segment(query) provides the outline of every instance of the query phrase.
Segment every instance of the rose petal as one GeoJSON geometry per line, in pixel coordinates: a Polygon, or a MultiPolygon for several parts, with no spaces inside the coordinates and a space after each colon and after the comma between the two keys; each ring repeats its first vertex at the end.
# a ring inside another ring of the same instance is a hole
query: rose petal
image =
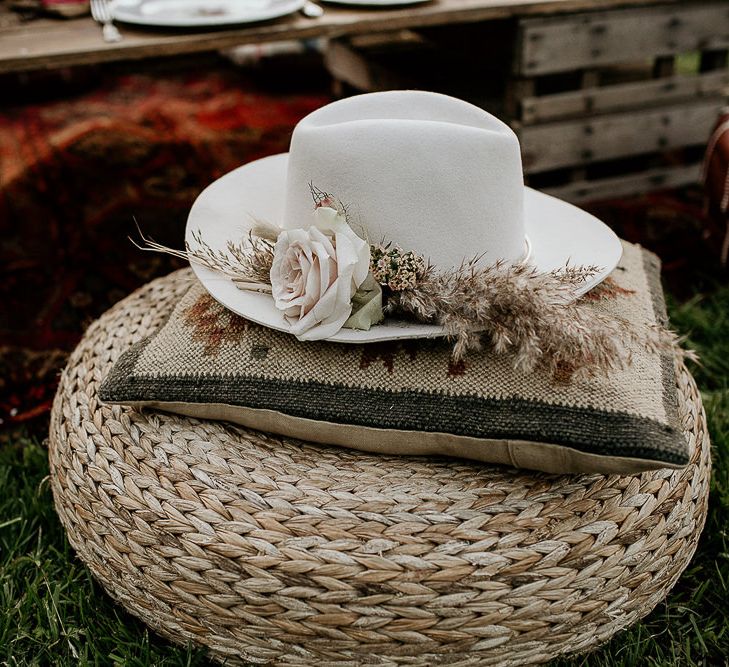
{"type": "Polygon", "coordinates": [[[353,277],[356,285],[355,290],[363,283],[366,278],[369,271],[370,257],[370,247],[368,243],[362,239],[347,225],[342,231],[337,233],[337,237],[344,236],[349,240],[353,247],[357,257],[356,264],[356,268],[353,277]]]}
{"type": "MultiPolygon", "coordinates": [[[[337,234],[335,238],[336,246],[336,258],[338,269],[338,274],[341,278],[346,272],[352,280],[359,259],[356,249],[352,241],[348,236],[341,234],[337,234]]],[[[351,292],[350,297],[356,290],[359,284],[351,286],[351,292]]]]}
{"type": "Polygon", "coordinates": [[[310,228],[311,237],[316,240],[312,244],[312,248],[319,258],[321,278],[320,285],[320,295],[334,282],[338,274],[336,258],[336,252],[331,239],[314,228],[310,228]]]}
{"type": "Polygon", "coordinates": [[[320,298],[321,294],[321,275],[319,265],[321,264],[319,257],[315,256],[311,268],[307,273],[304,291],[304,300],[302,304],[302,309],[301,313],[302,317],[308,313],[313,308],[320,298]]]}
{"type": "Polygon", "coordinates": [[[301,320],[292,324],[291,332],[300,340],[305,341],[318,340],[332,336],[340,330],[351,313],[351,302],[341,301],[338,286],[344,282],[338,278],[333,285],[326,291],[319,303],[301,320]]]}
{"type": "Polygon", "coordinates": [[[322,232],[330,236],[342,230],[343,227],[348,227],[345,216],[340,213],[331,207],[322,206],[315,209],[312,226],[322,232]]]}
{"type": "Polygon", "coordinates": [[[332,240],[333,236],[328,235],[323,233],[313,225],[309,230],[310,239],[323,245],[326,250],[327,254],[333,257],[336,253],[332,240]]]}

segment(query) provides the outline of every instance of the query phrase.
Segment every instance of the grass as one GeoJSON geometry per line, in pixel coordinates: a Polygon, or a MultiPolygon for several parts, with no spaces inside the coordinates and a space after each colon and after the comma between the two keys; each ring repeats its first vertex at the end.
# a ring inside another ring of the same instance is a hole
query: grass
{"type": "MultiPolygon", "coordinates": [[[[98,665],[179,667],[209,665],[201,650],[173,646],[116,606],[94,581],[84,566],[75,558],[54,510],[49,486],[46,451],[38,439],[21,429],[6,434],[0,446],[0,665],[98,665]]],[[[697,554],[668,599],[644,620],[591,654],[554,663],[554,667],[712,666],[729,665],[729,411],[729,287],[721,287],[708,296],[698,296],[684,304],[669,304],[675,329],[688,334],[688,344],[699,352],[703,363],[693,370],[703,393],[714,450],[714,470],[709,514],[697,554]]]]}
{"type": "Polygon", "coordinates": [[[82,563],[76,559],[54,510],[48,480],[47,452],[40,442],[19,432],[13,443],[0,450],[0,665],[116,665],[128,667],[154,665],[176,667],[208,664],[199,651],[174,647],[147,630],[143,624],[125,613],[101,590],[82,563]]]}

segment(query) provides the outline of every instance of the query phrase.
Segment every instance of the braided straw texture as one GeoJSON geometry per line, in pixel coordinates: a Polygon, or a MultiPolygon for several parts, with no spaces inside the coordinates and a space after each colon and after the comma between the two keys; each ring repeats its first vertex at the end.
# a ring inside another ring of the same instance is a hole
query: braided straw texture
{"type": "Polygon", "coordinates": [[[56,507],[74,549],[112,597],[167,638],[201,644],[225,664],[326,665],[536,665],[562,653],[588,651],[651,611],[668,593],[693,555],[706,514],[710,471],[709,446],[705,418],[696,386],[684,366],[678,372],[685,428],[693,448],[692,462],[684,469],[655,471],[633,476],[550,476],[453,460],[380,456],[302,443],[224,424],[100,404],[96,389],[125,348],[158,329],[189,284],[183,273],[155,281],[128,297],[92,325],[64,371],[53,410],[50,437],[51,478],[56,507]]]}

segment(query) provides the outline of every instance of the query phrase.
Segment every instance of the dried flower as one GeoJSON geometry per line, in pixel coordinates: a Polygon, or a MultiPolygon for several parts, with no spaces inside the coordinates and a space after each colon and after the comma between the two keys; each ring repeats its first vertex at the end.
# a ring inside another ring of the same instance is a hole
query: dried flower
{"type": "Polygon", "coordinates": [[[337,213],[341,215],[346,222],[349,223],[346,206],[338,199],[334,196],[318,188],[311,183],[309,183],[310,194],[311,194],[314,204],[314,208],[317,209],[323,207],[334,209],[337,213]]]}
{"type": "Polygon", "coordinates": [[[414,288],[425,272],[426,266],[424,259],[412,251],[405,252],[398,245],[387,244],[371,245],[370,269],[377,282],[393,291],[400,291],[414,288]]]}
{"type": "Polygon", "coordinates": [[[425,322],[440,324],[454,342],[454,361],[460,361],[467,352],[480,350],[485,342],[495,353],[512,355],[514,368],[527,373],[538,367],[546,368],[554,377],[589,376],[624,367],[631,363],[631,344],[638,344],[655,351],[673,352],[677,345],[676,335],[662,328],[650,327],[640,330],[621,318],[589,308],[587,300],[573,300],[574,287],[597,272],[597,267],[566,267],[561,271],[542,273],[527,265],[509,265],[500,263],[481,268],[475,261],[466,263],[454,271],[439,273],[429,266],[414,287],[390,294],[387,309],[388,314],[403,314],[425,322]]]}
{"type": "Polygon", "coordinates": [[[226,251],[213,249],[204,241],[200,229],[192,232],[193,244],[186,242],[184,251],[173,249],[162,245],[144,236],[139,229],[140,236],[144,246],[132,241],[139,249],[168,254],[214,270],[230,278],[239,288],[265,292],[271,292],[269,275],[273,260],[274,243],[264,238],[260,238],[250,233],[242,242],[227,241],[226,251]]]}

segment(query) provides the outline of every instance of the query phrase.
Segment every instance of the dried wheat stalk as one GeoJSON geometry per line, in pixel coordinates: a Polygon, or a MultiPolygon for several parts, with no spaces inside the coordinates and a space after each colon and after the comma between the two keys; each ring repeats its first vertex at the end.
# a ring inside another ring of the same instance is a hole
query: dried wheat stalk
{"type": "Polygon", "coordinates": [[[195,245],[186,242],[184,251],[170,248],[145,237],[139,229],[142,245],[131,239],[132,243],[141,250],[159,252],[187,260],[214,270],[230,278],[239,288],[253,291],[270,292],[270,271],[273,260],[274,241],[250,233],[244,240],[238,243],[227,241],[226,251],[213,249],[203,240],[200,229],[191,233],[195,245]]]}
{"type": "Polygon", "coordinates": [[[540,367],[558,377],[589,376],[625,367],[631,363],[631,345],[640,345],[655,351],[675,352],[678,343],[676,335],[661,327],[647,326],[637,330],[634,324],[591,307],[582,299],[573,300],[573,290],[597,271],[597,267],[567,267],[558,271],[542,273],[527,265],[512,266],[501,263],[483,267],[473,260],[452,271],[437,273],[431,265],[423,271],[414,288],[390,292],[386,312],[403,314],[443,326],[454,343],[454,360],[461,360],[467,352],[479,350],[485,343],[498,354],[512,355],[514,368],[528,373],[540,367]]]}

